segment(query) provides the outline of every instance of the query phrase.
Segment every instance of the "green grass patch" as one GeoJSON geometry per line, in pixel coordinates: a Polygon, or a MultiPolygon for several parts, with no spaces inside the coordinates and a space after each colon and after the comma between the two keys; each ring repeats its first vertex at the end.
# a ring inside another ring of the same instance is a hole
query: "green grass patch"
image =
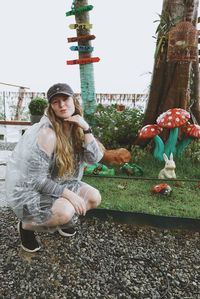
{"type": "Polygon", "coordinates": [[[112,209],[116,210],[134,212],[139,212],[167,216],[176,216],[183,217],[200,218],[200,189],[197,188],[198,182],[190,182],[189,180],[199,180],[200,184],[200,169],[198,164],[186,159],[183,159],[176,161],[176,174],[178,180],[187,180],[185,181],[179,181],[173,180],[169,181],[159,180],[157,178],[159,171],[164,167],[164,163],[156,161],[148,154],[142,161],[134,162],[143,168],[144,174],[143,178],[152,178],[152,180],[147,180],[137,179],[137,180],[125,178],[121,179],[100,177],[88,177],[84,176],[82,180],[100,190],[102,197],[102,201],[100,208],[112,209]],[[172,193],[168,196],[159,194],[155,194],[151,192],[153,186],[164,182],[168,183],[172,189],[172,193]]]}

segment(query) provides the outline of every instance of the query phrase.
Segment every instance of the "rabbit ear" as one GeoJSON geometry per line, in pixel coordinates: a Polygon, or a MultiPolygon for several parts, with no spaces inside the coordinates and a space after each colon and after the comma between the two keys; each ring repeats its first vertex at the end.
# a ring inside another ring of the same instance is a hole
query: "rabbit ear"
{"type": "Polygon", "coordinates": [[[169,161],[168,160],[168,158],[166,154],[164,153],[163,152],[163,157],[165,162],[169,161]]]}
{"type": "Polygon", "coordinates": [[[171,152],[170,156],[170,160],[173,160],[173,153],[171,152]]]}

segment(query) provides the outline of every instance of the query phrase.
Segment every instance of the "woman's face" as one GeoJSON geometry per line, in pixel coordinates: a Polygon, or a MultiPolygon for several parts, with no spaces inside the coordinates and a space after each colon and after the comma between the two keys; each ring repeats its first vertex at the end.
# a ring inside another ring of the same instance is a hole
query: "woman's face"
{"type": "Polygon", "coordinates": [[[55,95],[51,101],[51,106],[53,110],[57,117],[62,118],[60,119],[65,119],[73,115],[75,111],[75,107],[73,98],[70,96],[60,94],[60,95],[55,95]]]}

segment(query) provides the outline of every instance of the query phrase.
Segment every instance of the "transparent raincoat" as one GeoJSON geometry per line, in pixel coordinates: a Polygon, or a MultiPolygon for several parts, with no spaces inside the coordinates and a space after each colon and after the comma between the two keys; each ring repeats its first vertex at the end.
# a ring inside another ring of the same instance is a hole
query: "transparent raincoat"
{"type": "Polygon", "coordinates": [[[101,160],[102,156],[103,156],[95,140],[88,144],[82,146],[82,150],[75,158],[75,169],[73,175],[69,176],[66,175],[62,178],[58,176],[58,170],[56,166],[54,149],[56,141],[55,135],[50,122],[46,116],[43,116],[40,122],[33,125],[25,132],[16,146],[8,162],[6,174],[6,195],[8,206],[10,206],[18,218],[26,222],[31,222],[33,221],[39,224],[42,224],[50,218],[52,213],[51,208],[55,200],[61,196],[65,187],[74,192],[77,192],[80,186],[83,173],[83,166],[84,162],[92,164],[101,160]],[[48,144],[50,145],[48,149],[45,148],[44,144],[48,144]]]}

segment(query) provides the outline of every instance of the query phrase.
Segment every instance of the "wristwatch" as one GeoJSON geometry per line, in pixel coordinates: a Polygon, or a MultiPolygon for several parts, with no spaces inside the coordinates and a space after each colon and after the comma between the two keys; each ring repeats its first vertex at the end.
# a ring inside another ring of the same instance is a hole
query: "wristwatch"
{"type": "Polygon", "coordinates": [[[86,130],[83,130],[84,135],[85,134],[89,134],[93,132],[92,131],[90,127],[86,130]]]}

